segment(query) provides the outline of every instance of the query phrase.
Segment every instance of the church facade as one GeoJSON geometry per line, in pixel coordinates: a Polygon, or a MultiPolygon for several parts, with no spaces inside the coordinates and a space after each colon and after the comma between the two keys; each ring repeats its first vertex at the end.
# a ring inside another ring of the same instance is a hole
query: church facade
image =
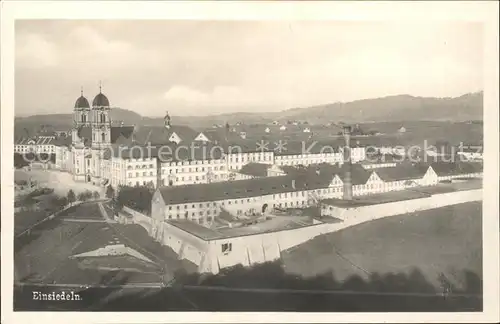
{"type": "Polygon", "coordinates": [[[111,119],[109,115],[110,111],[109,101],[105,95],[101,91],[97,94],[92,102],[92,108],[82,92],[81,96],[76,100],[74,109],[72,135],[71,149],[72,155],[71,172],[76,181],[90,182],[94,184],[101,185],[107,180],[104,173],[103,162],[106,149],[111,146],[111,119]]]}

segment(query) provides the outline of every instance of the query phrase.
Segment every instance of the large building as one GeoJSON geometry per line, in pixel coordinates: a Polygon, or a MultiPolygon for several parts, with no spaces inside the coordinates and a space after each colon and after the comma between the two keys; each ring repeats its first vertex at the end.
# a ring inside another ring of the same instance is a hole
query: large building
{"type": "MultiPolygon", "coordinates": [[[[245,139],[226,128],[197,131],[187,126],[175,125],[167,112],[163,126],[116,125],[112,123],[110,112],[112,108],[109,100],[100,89],[90,104],[82,92],[75,102],[73,112],[73,125],[69,136],[42,136],[17,139],[14,152],[21,154],[30,152],[55,154],[55,163],[50,167],[70,172],[75,180],[102,186],[111,185],[116,188],[121,185],[134,186],[138,185],[167,186],[208,183],[248,178],[238,172],[247,165],[253,163],[282,166],[305,166],[320,163],[343,163],[342,148],[315,143],[296,142],[290,141],[281,151],[258,143],[253,139],[245,139]]],[[[365,160],[365,147],[352,147],[351,152],[353,162],[365,160]]]]}

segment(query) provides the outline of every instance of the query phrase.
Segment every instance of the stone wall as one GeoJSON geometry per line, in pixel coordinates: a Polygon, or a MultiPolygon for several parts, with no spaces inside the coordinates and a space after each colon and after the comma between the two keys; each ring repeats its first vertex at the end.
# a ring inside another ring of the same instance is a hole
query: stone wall
{"type": "Polygon", "coordinates": [[[214,240],[204,240],[168,223],[163,223],[163,236],[162,243],[170,247],[179,254],[179,258],[185,258],[199,266],[199,272],[219,273],[220,269],[240,264],[247,266],[253,264],[279,259],[282,251],[287,250],[321,235],[341,230],[351,226],[386,217],[463,203],[482,200],[482,189],[438,194],[429,197],[383,204],[342,209],[338,208],[336,216],[345,220],[339,223],[322,223],[291,230],[285,230],[268,233],[250,235],[214,240]],[[222,245],[231,245],[230,251],[223,251],[222,245]]]}

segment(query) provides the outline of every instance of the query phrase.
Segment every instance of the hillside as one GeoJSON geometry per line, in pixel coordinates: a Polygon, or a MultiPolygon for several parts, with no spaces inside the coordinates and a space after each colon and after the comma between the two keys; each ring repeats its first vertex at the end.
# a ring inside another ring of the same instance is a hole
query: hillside
{"type": "MultiPolygon", "coordinates": [[[[249,123],[265,123],[275,120],[283,122],[290,120],[296,120],[307,121],[312,124],[323,124],[329,121],[341,121],[353,123],[380,122],[421,121],[449,121],[454,122],[483,119],[483,92],[462,95],[455,98],[432,98],[416,97],[408,95],[401,95],[370,99],[359,100],[346,103],[336,103],[304,108],[294,108],[278,112],[266,113],[241,113],[225,114],[201,117],[175,117],[179,123],[184,124],[206,125],[242,122],[249,123]]],[[[160,117],[152,120],[160,121],[160,117]]]]}
{"type": "Polygon", "coordinates": [[[433,98],[415,97],[408,95],[401,95],[372,99],[359,100],[347,103],[337,103],[305,108],[297,108],[284,111],[282,118],[297,119],[301,120],[306,118],[310,122],[315,122],[329,120],[341,120],[347,122],[403,121],[424,120],[437,120],[460,121],[482,119],[483,109],[483,92],[468,94],[455,98],[433,98]]]}
{"type": "MultiPolygon", "coordinates": [[[[261,113],[242,112],[205,116],[172,116],[176,123],[193,127],[208,127],[214,124],[220,124],[241,122],[248,123],[267,123],[274,120],[282,121],[293,120],[307,121],[312,124],[323,124],[329,121],[341,121],[353,123],[381,122],[419,121],[426,120],[459,122],[457,121],[483,120],[483,92],[468,94],[454,98],[428,98],[405,95],[390,96],[381,98],[359,100],[346,103],[336,103],[304,108],[293,108],[279,112],[261,113]]],[[[16,134],[23,134],[25,127],[29,130],[39,130],[41,126],[58,130],[69,129],[72,124],[72,114],[52,114],[48,115],[37,115],[26,117],[15,117],[16,134]]],[[[112,108],[111,117],[115,124],[122,122],[129,125],[133,124],[159,126],[163,124],[163,117],[143,117],[137,113],[123,108],[112,108]]]]}

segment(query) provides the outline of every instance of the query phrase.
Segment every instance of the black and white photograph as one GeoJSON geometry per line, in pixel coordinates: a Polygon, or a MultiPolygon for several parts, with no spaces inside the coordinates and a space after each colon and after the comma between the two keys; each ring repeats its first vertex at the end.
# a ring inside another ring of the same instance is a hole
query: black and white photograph
{"type": "Polygon", "coordinates": [[[469,313],[469,321],[498,321],[498,73],[498,31],[492,39],[491,21],[498,27],[498,3],[441,3],[439,18],[449,9],[462,19],[424,19],[423,3],[408,4],[406,15],[413,5],[417,19],[382,19],[329,17],[325,10],[316,10],[321,19],[313,19],[312,8],[329,3],[270,3],[266,14],[266,3],[206,3],[181,12],[204,12],[199,16],[180,15],[160,18],[154,14],[171,7],[155,8],[153,3],[145,4],[143,13],[136,2],[97,3],[49,3],[47,8],[62,10],[42,18],[42,4],[31,4],[31,19],[11,3],[9,20],[2,27],[2,298],[2,306],[11,312],[5,323],[14,323],[16,314],[26,314],[34,324],[46,312],[65,321],[126,322],[153,311],[157,320],[189,322],[189,314],[232,314],[251,312],[232,321],[251,321],[253,314],[280,313],[292,321],[331,312],[320,321],[336,321],[334,313],[352,314],[377,313],[376,321],[400,312],[431,313],[426,319],[404,317],[403,321],[432,321],[435,315],[469,313]],[[126,15],[112,15],[115,8],[124,8],[126,15]],[[204,9],[222,10],[212,18],[204,9]]]}

